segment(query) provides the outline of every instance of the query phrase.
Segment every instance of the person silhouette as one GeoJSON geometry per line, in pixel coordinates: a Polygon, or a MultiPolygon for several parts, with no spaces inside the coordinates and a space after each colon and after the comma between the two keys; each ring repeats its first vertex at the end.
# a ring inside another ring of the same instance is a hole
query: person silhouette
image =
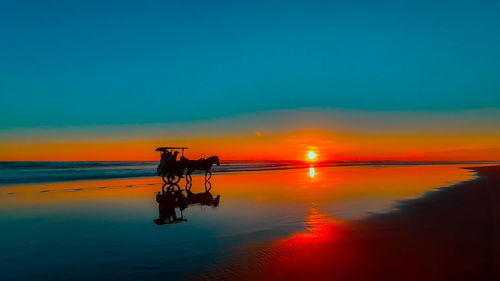
{"type": "Polygon", "coordinates": [[[177,156],[179,153],[180,152],[176,151],[172,154],[172,158],[171,158],[173,162],[177,161],[177,156]]]}
{"type": "Polygon", "coordinates": [[[162,175],[165,171],[166,166],[168,162],[169,157],[168,153],[164,150],[165,151],[162,151],[160,162],[157,168],[157,173],[158,175],[162,175]]]}
{"type": "Polygon", "coordinates": [[[170,161],[170,160],[172,157],[172,152],[167,150],[168,151],[164,151],[165,159],[166,161],[170,161]]]}

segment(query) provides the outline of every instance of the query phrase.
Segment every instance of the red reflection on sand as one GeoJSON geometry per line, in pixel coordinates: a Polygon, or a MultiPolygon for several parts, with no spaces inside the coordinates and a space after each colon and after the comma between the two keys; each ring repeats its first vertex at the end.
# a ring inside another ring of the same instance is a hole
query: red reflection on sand
{"type": "Polygon", "coordinates": [[[306,232],[298,233],[287,239],[283,241],[283,245],[298,245],[305,242],[310,243],[316,243],[324,241],[327,233],[329,240],[333,240],[339,236],[341,227],[341,222],[332,218],[327,215],[322,213],[316,208],[309,209],[310,214],[306,217],[307,221],[306,222],[307,227],[306,232]]]}
{"type": "Polygon", "coordinates": [[[491,167],[480,170],[483,177],[476,180],[462,183],[452,188],[442,189],[424,198],[408,201],[404,207],[398,211],[374,216],[361,220],[349,222],[339,221],[321,213],[316,209],[311,209],[307,221],[308,228],[304,231],[277,242],[271,249],[265,260],[258,261],[262,268],[257,279],[264,280],[395,280],[417,281],[468,280],[500,280],[498,246],[494,230],[499,213],[496,200],[491,198],[500,198],[499,185],[499,168],[491,167]]]}
{"type": "MultiPolygon", "coordinates": [[[[345,243],[351,240],[352,235],[349,224],[333,218],[328,215],[322,213],[316,208],[311,208],[307,217],[307,229],[290,237],[279,241],[275,244],[269,257],[263,264],[266,264],[262,277],[265,280],[323,280],[332,278],[331,274],[340,269],[352,268],[357,266],[357,255],[353,248],[351,243],[345,243]],[[327,272],[329,268],[332,272],[327,272]]],[[[337,271],[335,275],[341,273],[337,271]]]]}

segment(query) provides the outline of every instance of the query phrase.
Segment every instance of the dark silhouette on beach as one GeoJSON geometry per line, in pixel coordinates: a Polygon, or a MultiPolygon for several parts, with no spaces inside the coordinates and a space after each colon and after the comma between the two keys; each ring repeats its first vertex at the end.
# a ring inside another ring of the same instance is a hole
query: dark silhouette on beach
{"type": "Polygon", "coordinates": [[[205,180],[209,180],[210,179],[212,174],[211,171],[211,167],[215,164],[217,164],[217,166],[220,166],[220,161],[218,157],[219,156],[212,156],[205,159],[193,160],[189,160],[188,159],[186,168],[187,167],[186,177],[190,182],[191,180],[191,173],[196,170],[206,171],[205,172],[205,180]]]}
{"type": "Polygon", "coordinates": [[[191,192],[191,183],[189,182],[186,186],[186,200],[188,205],[196,204],[216,207],[219,205],[220,197],[220,195],[218,195],[214,198],[210,191],[212,187],[210,182],[209,181],[205,181],[205,192],[197,193],[195,193],[191,192]]]}
{"type": "Polygon", "coordinates": [[[186,207],[185,198],[180,190],[169,189],[165,191],[158,192],[156,196],[156,200],[159,205],[159,217],[153,221],[158,225],[174,223],[185,221],[188,221],[183,216],[182,212],[186,207]],[[176,211],[177,207],[180,211],[180,217],[178,217],[176,211]]]}
{"type": "Polygon", "coordinates": [[[153,221],[158,225],[169,224],[187,221],[187,219],[183,217],[183,211],[191,205],[200,205],[218,207],[220,199],[220,194],[215,197],[210,193],[212,186],[209,181],[205,181],[205,192],[195,193],[191,192],[192,183],[188,181],[184,190],[177,184],[164,184],[161,192],[156,193],[156,200],[159,205],[159,217],[153,221]],[[180,218],[177,214],[176,208],[180,213],[180,218]]]}
{"type": "Polygon", "coordinates": [[[218,156],[213,156],[196,160],[190,160],[184,156],[184,150],[188,147],[160,147],[155,150],[161,152],[160,162],[157,168],[157,175],[162,177],[163,181],[167,184],[177,184],[184,175],[186,171],[186,180],[191,182],[191,173],[196,170],[205,171],[205,180],[210,180],[212,174],[211,169],[214,164],[221,165],[218,156]],[[179,161],[176,160],[179,153],[178,149],[182,149],[182,154],[179,161]]]}

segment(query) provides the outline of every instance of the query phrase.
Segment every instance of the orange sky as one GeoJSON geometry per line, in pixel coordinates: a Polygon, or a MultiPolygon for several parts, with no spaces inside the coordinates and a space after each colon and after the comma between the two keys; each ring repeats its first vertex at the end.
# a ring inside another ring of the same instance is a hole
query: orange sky
{"type": "Polygon", "coordinates": [[[118,161],[131,160],[158,160],[159,154],[154,151],[156,147],[168,145],[177,146],[182,145],[192,147],[185,152],[187,157],[195,159],[203,156],[218,155],[224,160],[304,160],[307,151],[314,150],[318,155],[318,160],[450,160],[454,161],[467,160],[500,160],[500,136],[464,135],[448,135],[444,136],[434,135],[378,135],[340,134],[328,131],[312,130],[303,130],[294,132],[272,135],[259,135],[211,138],[168,139],[146,140],[112,141],[85,141],[43,142],[15,141],[0,143],[0,150],[1,160],[15,161],[20,160],[47,161],[97,161],[114,160],[118,161]]]}
{"type": "Polygon", "coordinates": [[[0,131],[0,160],[7,161],[99,161],[158,160],[159,156],[155,148],[161,146],[190,146],[185,155],[192,160],[203,156],[218,155],[223,160],[305,160],[306,153],[311,150],[318,154],[318,161],[380,160],[479,161],[483,160],[500,161],[500,131],[498,125],[500,111],[481,110],[477,111],[432,113],[376,112],[312,110],[308,111],[297,111],[271,112],[206,121],[186,123],[168,123],[164,124],[58,128],[35,128],[0,131]]]}

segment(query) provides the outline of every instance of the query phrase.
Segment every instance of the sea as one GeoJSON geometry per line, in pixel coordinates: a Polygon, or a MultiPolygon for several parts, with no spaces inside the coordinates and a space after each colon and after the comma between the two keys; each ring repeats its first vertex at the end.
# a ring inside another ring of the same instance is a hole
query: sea
{"type": "MultiPolygon", "coordinates": [[[[0,185],[55,182],[89,180],[120,179],[150,177],[156,176],[156,169],[158,165],[158,161],[77,161],[57,162],[35,161],[0,161],[0,185]]],[[[225,161],[219,166],[214,165],[212,169],[213,173],[226,173],[259,171],[289,169],[306,168],[310,166],[318,167],[339,166],[396,166],[419,165],[441,165],[464,164],[463,162],[417,162],[373,161],[305,163],[298,161],[239,161],[225,161]]],[[[467,164],[487,164],[491,162],[469,162],[467,164]]],[[[196,171],[192,174],[200,174],[200,171],[196,171]]]]}
{"type": "Polygon", "coordinates": [[[465,168],[479,164],[376,162],[308,163],[288,161],[226,161],[214,167],[214,174],[208,183],[202,175],[194,175],[192,183],[184,179],[174,186],[165,185],[159,177],[154,177],[158,162],[0,162],[0,256],[1,280],[192,280],[242,280],[236,268],[244,268],[249,260],[261,264],[261,257],[272,257],[273,245],[298,233],[308,232],[311,225],[317,225],[313,219],[320,216],[336,221],[356,221],[376,213],[397,211],[399,201],[420,197],[437,189],[476,178],[475,172],[465,168]],[[193,201],[184,208],[166,204],[158,198],[172,194],[172,190],[193,201]]]}

